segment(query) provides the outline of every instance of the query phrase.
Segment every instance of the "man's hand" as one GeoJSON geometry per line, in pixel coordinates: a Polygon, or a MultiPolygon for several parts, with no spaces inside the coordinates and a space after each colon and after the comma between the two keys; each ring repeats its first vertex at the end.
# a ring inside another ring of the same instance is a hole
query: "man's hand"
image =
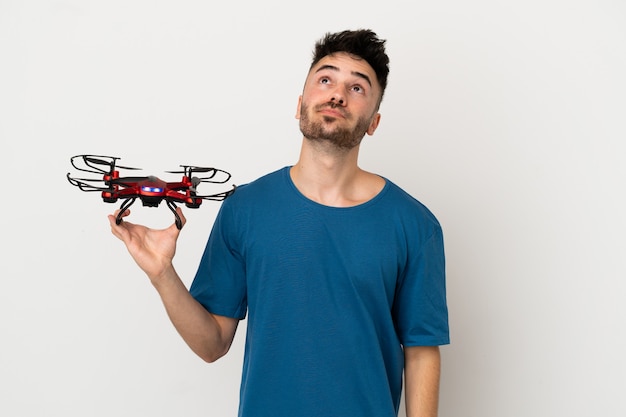
{"type": "MultiPolygon", "coordinates": [[[[122,221],[119,225],[115,223],[119,212],[119,210],[113,214],[108,216],[112,233],[118,238],[123,241],[132,257],[141,269],[147,274],[151,281],[155,284],[164,276],[166,272],[172,268],[172,263],[176,250],[176,244],[180,231],[174,224],[165,229],[159,230],[151,229],[141,225],[130,223],[124,219],[130,215],[130,210],[126,210],[122,215],[122,221]]],[[[179,206],[176,210],[181,219],[183,225],[187,222],[179,206]]]]}
{"type": "MultiPolygon", "coordinates": [[[[176,250],[176,243],[180,232],[175,223],[166,229],[156,230],[124,220],[118,225],[116,219],[120,210],[108,216],[112,232],[117,237],[124,242],[131,255],[139,266],[148,276],[160,295],[169,317],[177,330],[193,351],[205,361],[211,362],[223,356],[230,348],[238,323],[236,319],[214,315],[210,313],[192,297],[173,267],[172,263],[176,250]]],[[[187,222],[180,208],[176,208],[183,225],[187,222]]],[[[122,218],[127,218],[131,211],[127,210],[122,214],[122,218]]]]}

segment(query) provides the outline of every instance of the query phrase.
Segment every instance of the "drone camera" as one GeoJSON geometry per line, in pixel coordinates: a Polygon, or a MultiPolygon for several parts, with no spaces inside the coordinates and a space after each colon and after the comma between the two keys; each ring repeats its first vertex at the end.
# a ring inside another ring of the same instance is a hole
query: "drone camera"
{"type": "Polygon", "coordinates": [[[154,197],[144,196],[141,198],[142,204],[143,206],[148,207],[158,207],[163,198],[159,197],[154,197]]]}

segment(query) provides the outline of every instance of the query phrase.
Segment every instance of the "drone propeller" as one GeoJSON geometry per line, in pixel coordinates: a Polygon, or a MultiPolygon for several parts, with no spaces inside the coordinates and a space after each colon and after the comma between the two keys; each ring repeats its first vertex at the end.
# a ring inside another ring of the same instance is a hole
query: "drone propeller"
{"type": "Polygon", "coordinates": [[[210,172],[217,173],[218,169],[210,167],[203,167],[193,166],[189,166],[190,171],[199,173],[203,173],[210,172]]]}
{"type": "Polygon", "coordinates": [[[184,170],[167,171],[165,172],[172,173],[183,174],[188,177],[192,178],[192,181],[196,181],[196,185],[201,182],[205,182],[221,184],[227,182],[231,178],[231,174],[223,170],[215,168],[209,167],[205,167],[185,165],[180,165],[184,170]],[[216,176],[221,173],[226,177],[223,179],[215,179],[216,176]],[[195,176],[192,174],[201,174],[199,173],[209,174],[202,176],[195,176]]]}
{"type": "MultiPolygon", "coordinates": [[[[108,166],[111,167],[116,167],[116,161],[121,158],[117,157],[104,157],[112,160],[108,161],[98,158],[102,158],[103,156],[84,155],[84,161],[90,163],[108,166]]],[[[125,166],[117,165],[117,168],[125,169],[130,170],[140,170],[140,168],[130,167],[125,166]]]]}
{"type": "Polygon", "coordinates": [[[112,187],[107,187],[96,185],[97,184],[102,184],[102,179],[78,178],[74,178],[70,176],[70,173],[68,173],[67,176],[68,181],[73,185],[79,188],[80,190],[89,192],[90,191],[110,191],[112,187]]]}
{"type": "Polygon", "coordinates": [[[204,173],[211,172],[211,176],[212,176],[216,175],[219,170],[215,168],[206,167],[190,166],[182,165],[180,166],[184,168],[183,170],[179,170],[165,171],[168,173],[172,173],[189,175],[193,173],[204,173]]]}
{"type": "MultiPolygon", "coordinates": [[[[93,173],[110,174],[116,169],[116,162],[121,158],[117,157],[98,155],[76,155],[70,159],[72,166],[78,170],[93,173]],[[87,168],[77,166],[75,159],[81,159],[83,163],[87,168]],[[105,166],[109,169],[102,169],[100,166],[105,166]]],[[[140,168],[121,166],[118,165],[117,168],[129,170],[139,170],[140,168]]]]}
{"type": "Polygon", "coordinates": [[[109,181],[113,184],[117,184],[134,183],[149,180],[154,177],[144,176],[139,176],[135,177],[121,177],[112,179],[109,181]]]}
{"type": "Polygon", "coordinates": [[[113,157],[111,157],[112,161],[108,161],[101,159],[97,158],[87,155],[83,155],[83,160],[88,164],[92,163],[90,164],[102,165],[110,167],[119,158],[113,157]]]}
{"type": "Polygon", "coordinates": [[[86,155],[85,154],[83,159],[87,162],[90,162],[95,164],[106,165],[110,165],[110,161],[107,161],[97,158],[86,155]]]}

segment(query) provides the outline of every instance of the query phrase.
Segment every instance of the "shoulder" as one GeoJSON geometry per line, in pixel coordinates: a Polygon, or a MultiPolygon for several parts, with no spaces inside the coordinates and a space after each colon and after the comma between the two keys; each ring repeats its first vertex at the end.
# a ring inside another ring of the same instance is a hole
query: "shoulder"
{"type": "Polygon", "coordinates": [[[440,225],[435,215],[428,207],[415,197],[410,194],[389,179],[385,178],[386,184],[384,191],[384,198],[389,206],[393,206],[398,213],[416,216],[425,221],[438,225],[440,225]]]}
{"type": "Polygon", "coordinates": [[[287,183],[285,180],[285,176],[288,171],[288,167],[285,167],[264,175],[251,182],[237,186],[236,191],[229,197],[225,200],[224,204],[230,205],[235,204],[241,204],[252,199],[253,200],[265,199],[270,193],[275,192],[274,190],[284,187],[287,183]]]}

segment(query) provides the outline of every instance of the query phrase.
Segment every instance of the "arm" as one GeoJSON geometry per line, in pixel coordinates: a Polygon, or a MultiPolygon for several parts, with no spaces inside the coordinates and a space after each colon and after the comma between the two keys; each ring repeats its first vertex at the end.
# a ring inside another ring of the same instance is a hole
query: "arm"
{"type": "MultiPolygon", "coordinates": [[[[163,230],[155,230],[124,221],[119,226],[115,222],[116,214],[109,216],[112,233],[124,242],[129,252],[138,265],[147,275],[160,296],[170,319],[179,333],[192,350],[205,361],[210,362],[217,360],[229,351],[239,320],[211,314],[192,297],[175,270],[172,263],[175,253],[177,240],[180,232],[174,224],[163,230]]],[[[178,213],[184,225],[185,221],[182,211],[178,208],[178,213]]],[[[128,209],[123,217],[130,215],[128,209]]]]}
{"type": "Polygon", "coordinates": [[[438,346],[415,346],[413,347],[405,347],[405,393],[406,411],[407,417],[437,417],[438,413],[439,388],[440,372],[440,352],[438,346]]]}

